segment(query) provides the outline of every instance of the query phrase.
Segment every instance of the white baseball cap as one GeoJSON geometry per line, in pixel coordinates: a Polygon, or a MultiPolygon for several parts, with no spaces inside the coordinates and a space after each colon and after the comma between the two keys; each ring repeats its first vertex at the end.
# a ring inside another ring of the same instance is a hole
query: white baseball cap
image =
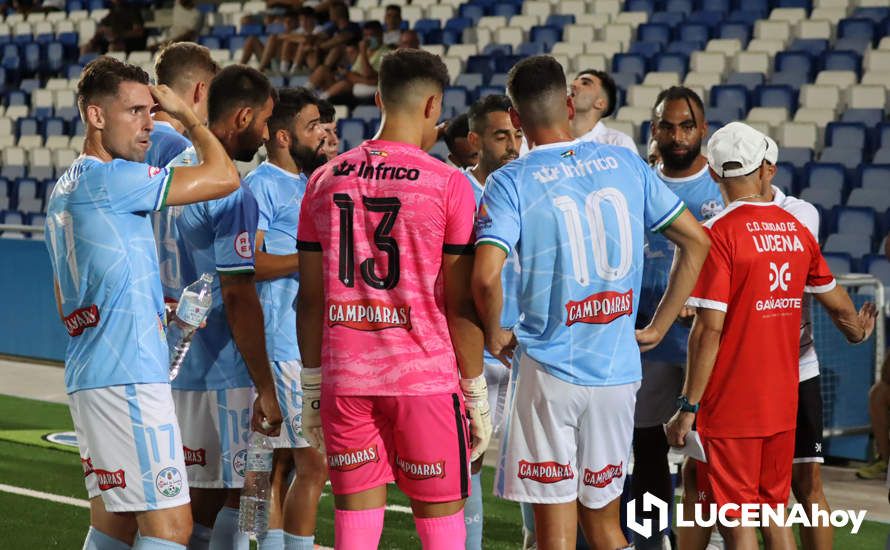
{"type": "Polygon", "coordinates": [[[776,142],[768,135],[764,134],[764,137],[767,143],[767,149],[764,157],[766,161],[773,165],[777,164],[778,158],[778,146],[776,142]]]}
{"type": "Polygon", "coordinates": [[[748,174],[760,167],[767,153],[768,144],[766,136],[752,127],[740,122],[731,122],[718,130],[713,134],[708,143],[708,161],[710,166],[719,177],[734,177],[748,174]],[[741,164],[740,168],[724,170],[723,165],[730,162],[736,162],[741,164]]]}

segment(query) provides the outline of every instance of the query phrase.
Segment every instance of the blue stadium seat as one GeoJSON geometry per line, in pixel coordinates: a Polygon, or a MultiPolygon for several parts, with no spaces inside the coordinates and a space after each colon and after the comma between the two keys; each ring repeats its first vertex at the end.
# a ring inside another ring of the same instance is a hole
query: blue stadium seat
{"type": "Polygon", "coordinates": [[[678,39],[684,41],[694,41],[707,42],[711,36],[710,28],[706,25],[701,23],[684,23],[679,26],[678,31],[678,39]]]}
{"type": "Polygon", "coordinates": [[[626,53],[633,54],[637,54],[643,56],[647,61],[663,50],[663,44],[655,42],[648,42],[634,41],[626,53]]]}
{"type": "MultiPolygon", "coordinates": [[[[882,188],[878,187],[858,188],[853,189],[847,199],[846,204],[849,207],[865,207],[876,212],[886,212],[890,207],[890,193],[886,187],[882,188]]],[[[885,234],[885,231],[880,231],[880,235],[885,234]]]]}
{"type": "Polygon", "coordinates": [[[517,63],[522,60],[522,56],[516,55],[502,55],[494,58],[494,71],[500,73],[506,73],[517,63]]]}
{"type": "Polygon", "coordinates": [[[825,210],[829,210],[834,207],[840,205],[841,201],[841,193],[839,190],[825,187],[818,187],[816,188],[804,188],[799,194],[800,198],[813,204],[825,210]]]}
{"type": "Polygon", "coordinates": [[[473,55],[468,57],[465,68],[465,72],[471,72],[485,75],[487,79],[494,71],[493,59],[489,56],[483,55],[473,55]]]}
{"type": "Polygon", "coordinates": [[[643,11],[651,15],[655,9],[654,2],[651,0],[627,0],[624,7],[624,11],[643,11]]]}
{"type": "Polygon", "coordinates": [[[878,164],[890,164],[890,147],[885,147],[876,151],[872,160],[873,163],[878,164]]]}
{"type": "Polygon", "coordinates": [[[811,0],[778,0],[775,7],[790,8],[801,8],[805,9],[809,13],[812,9],[812,4],[811,0]]]}
{"type": "Polygon", "coordinates": [[[844,71],[855,71],[858,76],[861,72],[861,65],[862,57],[858,52],[847,50],[839,51],[835,50],[826,53],[823,59],[823,70],[844,71]]]}
{"type": "Polygon", "coordinates": [[[669,25],[661,23],[646,23],[641,25],[637,29],[637,41],[644,42],[656,43],[663,46],[670,42],[671,38],[671,28],[669,25]]]}
{"type": "Polygon", "coordinates": [[[753,26],[757,20],[765,17],[766,13],[766,9],[755,9],[746,4],[744,9],[733,10],[726,19],[726,21],[733,22],[744,22],[753,26]]]}
{"type": "Polygon", "coordinates": [[[674,72],[679,74],[681,79],[684,77],[688,69],[688,55],[681,53],[667,53],[659,55],[655,58],[653,67],[655,71],[664,72],[674,72]]]}
{"type": "Polygon", "coordinates": [[[697,41],[691,41],[675,40],[668,45],[667,49],[667,53],[682,53],[687,59],[691,56],[693,52],[705,49],[704,48],[704,43],[697,41]]]}
{"type": "Polygon", "coordinates": [[[512,55],[512,45],[507,44],[488,43],[483,49],[481,53],[482,55],[486,55],[494,57],[501,56],[507,56],[512,55]]]}
{"type": "Polygon", "coordinates": [[[850,253],[840,252],[828,252],[822,254],[832,274],[837,275],[850,273],[853,271],[852,267],[853,263],[850,253]]]}
{"type": "Polygon", "coordinates": [[[692,0],[667,0],[665,7],[665,11],[669,12],[686,14],[687,13],[691,13],[693,9],[692,0]]]}
{"type": "Polygon", "coordinates": [[[352,118],[363,120],[366,124],[380,117],[380,111],[375,105],[359,105],[354,108],[351,113],[352,118]]]}
{"type": "Polygon", "coordinates": [[[454,83],[457,86],[461,86],[469,90],[472,90],[483,85],[484,81],[483,75],[474,73],[460,73],[457,77],[454,83]]]}
{"type": "Polygon", "coordinates": [[[575,16],[572,14],[552,14],[547,17],[545,24],[548,26],[553,26],[561,28],[569,24],[573,24],[575,21],[575,16]]]}
{"type": "MultiPolygon", "coordinates": [[[[865,126],[867,130],[876,130],[880,124],[883,118],[883,110],[879,109],[847,109],[841,117],[841,121],[846,122],[854,122],[861,123],[865,126]]],[[[874,145],[878,142],[873,141],[874,145]]]]}
{"type": "Polygon", "coordinates": [[[354,146],[358,145],[364,138],[366,126],[363,120],[355,118],[346,118],[337,120],[337,129],[340,139],[345,141],[354,146]]]}
{"type": "Polygon", "coordinates": [[[795,72],[804,74],[810,79],[815,65],[812,57],[808,52],[800,51],[785,51],[783,52],[778,52],[775,57],[774,70],[778,72],[795,72]]]}
{"type": "Polygon", "coordinates": [[[857,7],[851,16],[858,18],[864,18],[871,19],[876,24],[882,23],[886,18],[890,17],[890,8],[884,7],[857,7]]]}
{"type": "Polygon", "coordinates": [[[885,287],[890,287],[890,261],[885,256],[877,254],[879,255],[869,255],[866,260],[867,265],[865,268],[867,272],[882,282],[885,287]]]}
{"type": "Polygon", "coordinates": [[[746,47],[751,37],[751,27],[749,24],[742,22],[730,22],[721,24],[717,32],[717,37],[724,39],[737,39],[741,42],[742,48],[746,47]]]}
{"type": "Polygon", "coordinates": [[[686,19],[685,14],[661,11],[651,14],[648,22],[650,23],[667,24],[671,29],[675,28],[686,19]]]}
{"type": "Polygon", "coordinates": [[[236,26],[232,25],[216,25],[212,27],[210,35],[222,39],[228,39],[237,34],[236,26]]]}
{"type": "Polygon", "coordinates": [[[46,63],[45,70],[50,74],[56,74],[63,68],[65,56],[63,43],[56,41],[46,44],[46,63]]]}
{"type": "Polygon", "coordinates": [[[827,126],[825,136],[825,146],[838,146],[846,148],[851,148],[866,149],[868,143],[866,129],[865,125],[861,123],[843,122],[830,122],[827,126]]]}
{"type": "Polygon", "coordinates": [[[882,122],[877,128],[877,144],[879,148],[890,148],[890,122],[882,122]]]}
{"type": "Polygon", "coordinates": [[[530,32],[529,38],[531,42],[542,44],[545,44],[547,50],[551,49],[554,44],[562,39],[562,32],[561,27],[553,25],[546,25],[542,26],[533,26],[530,32]]]}
{"type": "Polygon", "coordinates": [[[763,15],[767,15],[774,2],[770,0],[737,0],[735,5],[737,9],[741,9],[763,15]]]}
{"type": "Polygon", "coordinates": [[[501,88],[505,88],[507,80],[507,73],[496,73],[491,76],[487,85],[501,88]]]}
{"type": "Polygon", "coordinates": [[[503,95],[505,92],[505,88],[501,86],[497,86],[487,85],[488,86],[483,86],[475,90],[475,99],[479,99],[488,95],[503,95]]]}
{"type": "Polygon", "coordinates": [[[871,188],[885,190],[890,193],[890,165],[886,164],[868,164],[861,167],[859,173],[859,179],[860,185],[864,188],[871,188]]]}
{"type": "Polygon", "coordinates": [[[788,86],[797,93],[803,85],[808,83],[811,79],[805,74],[796,72],[774,72],[770,78],[769,83],[776,86],[788,86]]]}
{"type": "Polygon", "coordinates": [[[460,6],[458,10],[459,17],[472,19],[472,24],[476,24],[480,18],[484,16],[484,9],[478,5],[466,3],[460,6]]]}
{"type": "Polygon", "coordinates": [[[453,86],[445,88],[443,96],[443,106],[465,111],[469,103],[469,96],[468,89],[462,86],[453,86]]]}
{"type": "Polygon", "coordinates": [[[707,11],[711,11],[723,13],[728,13],[731,8],[731,4],[730,0],[701,0],[698,7],[700,10],[707,11]]]}
{"type": "Polygon", "coordinates": [[[54,136],[67,135],[67,126],[64,119],[56,117],[47,119],[44,123],[44,136],[54,136]]]}
{"type": "Polygon", "coordinates": [[[198,38],[198,43],[212,50],[217,49],[222,49],[223,45],[223,42],[221,38],[214,36],[202,36],[198,38]]]}
{"type": "Polygon", "coordinates": [[[762,73],[746,72],[732,72],[727,76],[725,84],[730,85],[737,85],[744,86],[749,93],[753,93],[756,88],[764,83],[764,76],[762,73]]]}
{"type": "Polygon", "coordinates": [[[414,30],[420,33],[426,33],[432,30],[440,30],[442,26],[441,20],[437,19],[420,19],[415,22],[414,26],[414,30]]]}
{"type": "Polygon", "coordinates": [[[778,162],[776,165],[776,172],[772,184],[781,189],[787,194],[795,192],[795,168],[792,164],[785,162],[778,162]]]}
{"type": "Polygon", "coordinates": [[[35,42],[24,44],[23,50],[24,66],[25,70],[31,72],[36,72],[41,66],[42,57],[41,54],[41,45],[35,42]]]}
{"type": "Polygon", "coordinates": [[[450,19],[445,23],[444,30],[449,30],[461,33],[467,28],[471,27],[475,24],[475,20],[467,17],[455,17],[450,19]]]}
{"type": "MultiPolygon", "coordinates": [[[[808,162],[804,167],[803,184],[805,188],[814,188],[833,189],[842,193],[846,186],[846,175],[845,168],[842,164],[836,163],[808,162]]],[[[789,148],[784,148],[780,150],[780,158],[782,150],[786,150],[789,148]]]]}
{"type": "MultiPolygon", "coordinates": [[[[642,76],[637,73],[613,73],[612,76],[619,90],[619,97],[621,97],[622,92],[626,92],[629,87],[635,84],[639,84],[642,80],[642,76]]],[[[622,100],[617,103],[622,104],[622,100]]]]}
{"type": "Polygon", "coordinates": [[[783,107],[787,109],[790,117],[796,111],[798,98],[796,93],[790,86],[784,85],[765,85],[758,87],[755,91],[755,103],[762,107],[783,107]]]}
{"type": "Polygon", "coordinates": [[[871,240],[875,236],[876,222],[877,218],[874,209],[867,207],[839,207],[835,208],[833,217],[835,221],[834,230],[835,233],[850,234],[871,240]]]}
{"type": "Polygon", "coordinates": [[[30,135],[40,135],[40,128],[39,121],[35,118],[28,117],[16,120],[16,136],[18,137],[30,135]]]}
{"type": "Polygon", "coordinates": [[[837,38],[843,38],[850,37],[865,38],[873,42],[876,34],[875,22],[867,18],[852,17],[843,19],[837,24],[837,38]]]}
{"type": "Polygon", "coordinates": [[[738,106],[728,106],[726,107],[711,107],[706,110],[706,115],[709,121],[719,122],[719,126],[716,127],[715,130],[724,125],[730,122],[740,120],[743,116],[745,112],[738,106]]]}
{"type": "Polygon", "coordinates": [[[22,213],[12,210],[7,210],[7,211],[0,213],[0,216],[2,216],[2,222],[6,224],[13,225],[22,225],[24,222],[24,217],[22,213]]]}
{"type": "Polygon", "coordinates": [[[863,153],[862,149],[834,146],[823,149],[820,156],[820,162],[825,163],[832,163],[841,164],[851,172],[855,171],[862,163],[863,157],[863,153]]]}
{"type": "Polygon", "coordinates": [[[646,59],[642,56],[638,54],[620,53],[613,56],[612,63],[612,69],[613,73],[636,74],[640,80],[645,75],[647,68],[646,59]]]}
{"type": "Polygon", "coordinates": [[[737,109],[745,113],[750,109],[750,100],[748,92],[744,86],[738,85],[719,85],[711,88],[710,95],[710,102],[712,106],[721,109],[737,109]]]}
{"type": "Polygon", "coordinates": [[[788,48],[787,51],[796,52],[803,52],[808,54],[813,57],[817,57],[822,55],[829,49],[829,41],[825,39],[801,39],[799,38],[794,40],[788,48]]]}
{"type": "Polygon", "coordinates": [[[703,24],[709,29],[715,29],[727,17],[724,13],[717,11],[697,11],[690,14],[686,19],[686,23],[695,24],[703,24]]]}

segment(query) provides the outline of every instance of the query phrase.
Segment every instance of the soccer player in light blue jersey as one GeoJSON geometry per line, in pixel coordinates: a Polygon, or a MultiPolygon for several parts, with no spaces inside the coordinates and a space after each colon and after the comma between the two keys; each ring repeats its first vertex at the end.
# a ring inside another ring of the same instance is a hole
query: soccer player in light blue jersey
{"type": "Polygon", "coordinates": [[[269,137],[265,145],[268,158],[244,179],[244,183],[257,199],[259,218],[256,234],[256,281],[263,306],[267,347],[283,418],[282,434],[273,441],[276,448],[272,481],[274,488],[271,493],[269,532],[258,541],[260,550],[277,548],[313,550],[317,505],[328,475],[324,458],[302,437],[301,414],[303,393],[300,384],[301,361],[297,342],[295,302],[299,285],[299,257],[296,238],[301,203],[306,190],[308,174],[327,159],[321,153],[327,131],[322,125],[316,96],[304,88],[283,88],[278,91],[279,97],[269,122],[269,137]],[[289,473],[296,463],[296,476],[289,489],[289,473]]]}
{"type": "MultiPolygon", "coordinates": [[[[668,445],[663,426],[677,410],[677,398],[681,395],[689,330],[686,319],[677,319],[659,346],[643,355],[643,377],[635,411],[634,448],[633,496],[636,500],[638,517],[657,519],[655,512],[643,510],[643,496],[647,491],[667,502],[672,501],[674,492],[667,459],[668,445]]],[[[691,214],[701,223],[723,210],[723,199],[708,170],[707,159],[700,153],[708,128],[703,104],[696,92],[684,87],[670,87],[659,94],[653,107],[652,137],[656,144],[661,162],[655,168],[657,175],[686,205],[691,214]]],[[[652,317],[666,289],[674,256],[674,245],[661,234],[650,234],[647,239],[638,322],[643,325],[652,317]]],[[[661,548],[663,535],[659,532],[646,539],[636,534],[634,542],[638,548],[661,548]]]]}
{"type": "MultiPolygon", "coordinates": [[[[207,100],[210,81],[219,72],[219,66],[211,57],[206,47],[190,42],[180,42],[165,47],[158,55],[155,61],[155,71],[158,83],[169,86],[184,103],[189,106],[202,123],[207,123],[207,100]]],[[[180,207],[172,207],[152,214],[152,219],[158,252],[160,274],[165,300],[169,307],[173,307],[186,283],[181,280],[179,253],[176,244],[178,234],[174,221],[180,207]]],[[[183,127],[165,112],[159,111],[154,114],[155,125],[151,135],[151,143],[146,162],[155,166],[171,167],[197,164],[198,159],[190,141],[183,134],[183,127]]]]}
{"type": "Polygon", "coordinates": [[[518,344],[513,364],[513,377],[495,489],[502,498],[533,503],[538,547],[552,549],[575,548],[579,519],[587,541],[595,548],[620,548],[628,545],[621,531],[619,504],[631,447],[634,405],[641,374],[639,351],[657,345],[681,310],[709,249],[709,239],[682,202],[658,179],[640,157],[623,148],[573,140],[569,121],[574,111],[562,67],[550,56],[533,56],[515,65],[507,76],[513,125],[521,128],[532,146],[530,153],[494,172],[487,180],[477,220],[477,247],[472,286],[478,312],[485,328],[487,349],[495,356],[509,355],[513,334],[500,328],[503,297],[501,273],[506,256],[515,250],[521,267],[518,301],[522,318],[514,330],[518,344]],[[647,328],[634,332],[643,261],[645,231],[662,232],[679,246],[674,272],[661,305],[647,328]]]}
{"type": "Polygon", "coordinates": [[[147,213],[167,207],[223,197],[238,189],[238,174],[219,142],[166,85],[150,89],[145,71],[105,56],[86,65],[77,87],[78,108],[87,128],[82,154],[60,178],[49,200],[46,224],[47,243],[52,262],[60,316],[69,334],[65,363],[65,380],[90,502],[90,528],[83,547],[88,550],[117,550],[133,546],[139,549],[185,548],[192,526],[182,445],[168,378],[169,356],[165,338],[166,321],[153,236],[147,213]],[[202,165],[172,170],[143,164],[153,124],[150,113],[155,101],[182,125],[203,157],[202,165]]]}
{"type": "MultiPolygon", "coordinates": [[[[192,508],[196,524],[190,548],[247,549],[248,537],[238,531],[238,508],[251,425],[255,426],[265,417],[274,428],[260,431],[277,434],[281,416],[267,356],[263,326],[263,315],[254,280],[254,246],[258,212],[256,200],[243,184],[236,192],[222,199],[187,206],[176,218],[182,281],[194,281],[204,273],[214,274],[213,303],[205,328],[197,332],[179,375],[173,382],[173,395],[186,449],[187,472],[192,491],[192,508]]],[[[276,94],[268,79],[256,70],[242,66],[230,66],[220,71],[211,83],[208,102],[209,128],[220,140],[231,159],[249,161],[268,136],[267,121],[271,115],[276,94]]]]}
{"type": "MultiPolygon", "coordinates": [[[[479,152],[477,165],[462,170],[473,187],[477,208],[482,196],[484,182],[491,173],[517,158],[523,131],[514,127],[509,117],[510,101],[506,95],[488,95],[475,102],[468,111],[469,132],[467,138],[471,147],[479,152]]],[[[484,359],[484,372],[488,389],[489,402],[495,435],[500,431],[510,374],[509,367],[486,352],[484,359]]],[[[472,491],[464,507],[465,519],[467,526],[467,550],[482,550],[483,522],[481,472],[484,455],[472,463],[472,491]]],[[[515,325],[519,317],[515,295],[518,286],[519,268],[515,254],[508,258],[509,265],[504,271],[505,305],[501,326],[509,329],[515,325]]]]}

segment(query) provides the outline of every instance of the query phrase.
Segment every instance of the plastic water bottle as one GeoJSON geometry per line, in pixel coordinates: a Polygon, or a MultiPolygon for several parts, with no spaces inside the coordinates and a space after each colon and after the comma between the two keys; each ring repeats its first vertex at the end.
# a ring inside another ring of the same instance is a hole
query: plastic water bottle
{"type": "Polygon", "coordinates": [[[211,291],[213,279],[213,274],[203,273],[200,279],[189,285],[182,292],[176,311],[177,321],[172,322],[168,332],[168,341],[176,342],[173,348],[169,376],[171,381],[176,378],[190,346],[192,338],[195,332],[206,319],[212,305],[212,296],[211,291]]]}
{"type": "Polygon", "coordinates": [[[253,432],[250,437],[245,468],[244,483],[240,497],[239,530],[244,533],[258,536],[268,531],[268,522],[270,482],[273,458],[273,445],[270,438],[261,433],[253,432]]]}

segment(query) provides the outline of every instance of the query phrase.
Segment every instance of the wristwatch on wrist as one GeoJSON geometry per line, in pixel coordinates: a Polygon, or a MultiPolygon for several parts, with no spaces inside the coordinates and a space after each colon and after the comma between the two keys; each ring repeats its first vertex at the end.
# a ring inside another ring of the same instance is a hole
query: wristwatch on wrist
{"type": "Polygon", "coordinates": [[[681,412],[697,413],[700,407],[700,403],[692,404],[690,403],[688,397],[684,395],[678,397],[676,402],[678,407],[681,412]]]}

